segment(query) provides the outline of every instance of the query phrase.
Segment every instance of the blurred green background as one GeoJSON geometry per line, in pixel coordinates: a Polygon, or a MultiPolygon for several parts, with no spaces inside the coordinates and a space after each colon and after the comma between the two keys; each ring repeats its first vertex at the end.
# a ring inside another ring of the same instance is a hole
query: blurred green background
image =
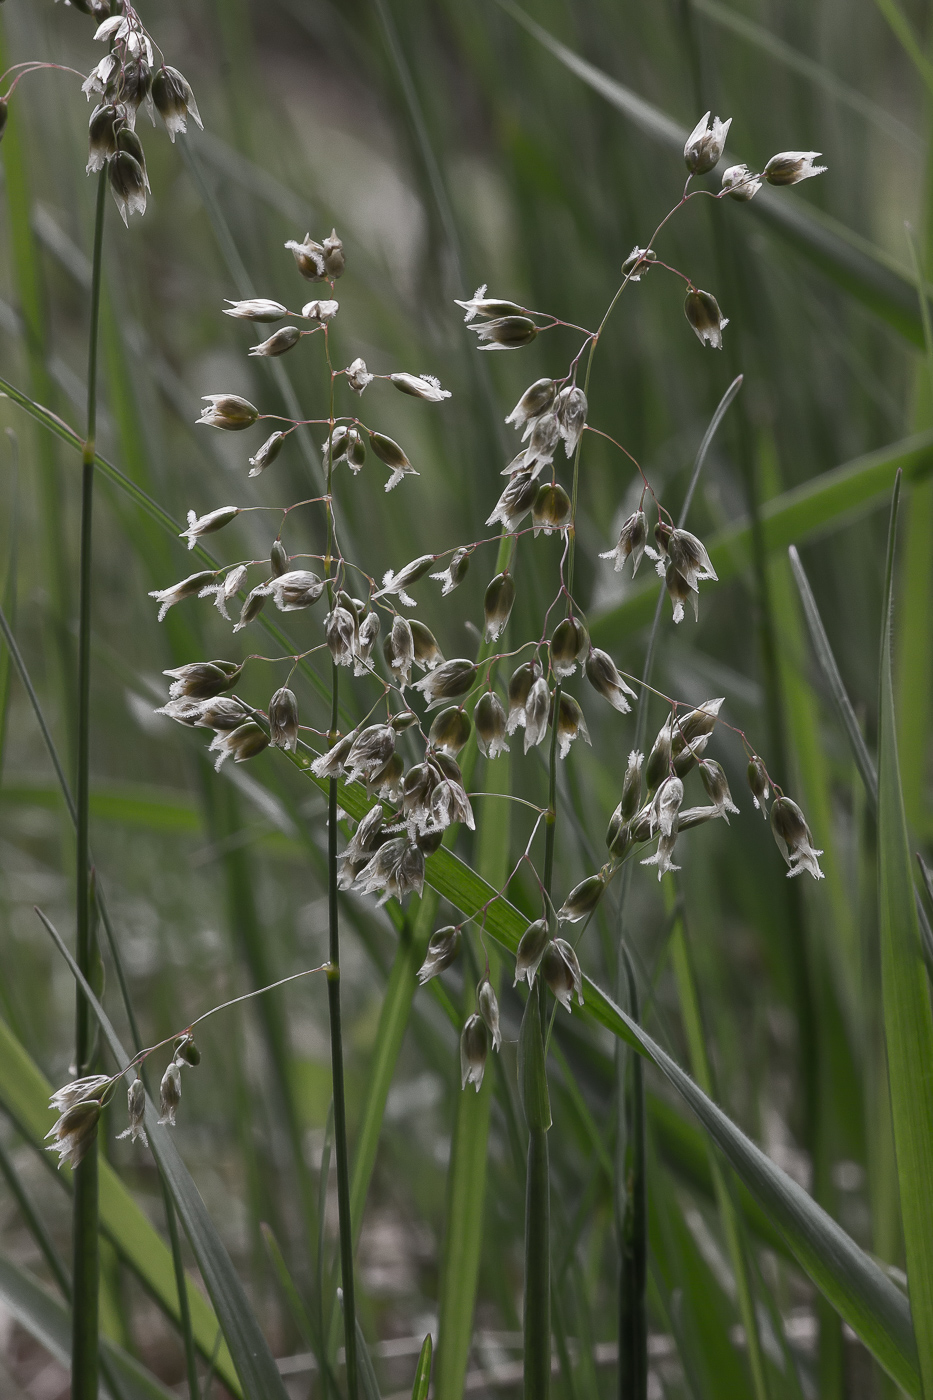
{"type": "MultiPolygon", "coordinates": [[[[676,517],[705,426],[736,373],[745,383],[710,452],[689,522],[705,540],[751,519],[750,540],[701,592],[699,624],[662,622],[654,683],[694,703],[716,695],[807,812],[827,879],[789,884],[769,830],[750,804],[739,740],[720,729],[708,751],[725,765],[742,815],[682,840],[678,898],[702,1001],[718,1102],[865,1247],[895,1269],[903,1263],[880,1023],[872,829],[864,792],[812,652],[783,546],[795,538],[855,710],[874,743],[887,484],[812,518],[806,497],[779,549],[757,523],[774,498],[930,428],[930,391],[912,257],[928,271],[929,7],[898,10],[919,50],[912,58],[872,0],[668,0],[649,6],[593,0],[532,0],[527,13],[560,43],[686,130],[708,109],[733,120],[728,149],[757,169],[778,149],[820,149],[830,172],[762,207],[694,200],[664,232],[661,255],[716,295],[730,321],[722,354],[702,349],[682,315],[682,284],[658,269],[624,294],[595,359],[589,420],[626,444],[676,517]]],[[[478,355],[453,300],[488,282],[491,292],[589,327],[598,324],[626,256],[680,197],[684,172],[677,146],[586,81],[495,0],[190,0],[138,7],[155,40],[192,83],[206,128],[171,143],[139,117],[153,191],[147,213],[125,230],[111,206],[106,229],[100,451],[177,518],[227,503],[281,505],[319,493],[320,433],[296,439],[261,478],[247,479],[247,438],[194,430],[202,393],[237,391],[270,412],[326,415],[326,378],[317,341],[278,361],[248,361],[249,327],[220,316],[223,300],[256,293],[295,305],[305,292],[283,241],[338,229],[348,252],[333,337],[336,362],[437,374],[454,396],[440,409],[370,386],[366,420],[401,441],[420,474],[386,496],[379,463],[337,483],[345,552],[373,574],[481,536],[516,442],[503,420],[528,382],[563,371],[580,340],[559,329],[516,354],[478,355]]],[[[152,714],[168,695],[162,669],[193,659],[280,653],[256,624],[234,638],[207,603],[183,602],[159,625],[148,593],[190,573],[186,550],[104,479],[95,520],[92,839],[146,1041],[166,1036],[214,1003],[324,960],[326,944],[325,802],[275,753],[214,776],[203,736],[152,714]]],[[[207,1023],[201,1068],[186,1078],[176,1137],[280,1357],[307,1354],[262,1240],[269,1222],[297,1278],[314,1293],[305,1201],[315,1201],[331,1090],[324,986],[313,978],[207,1023]]],[[[48,71],[25,78],[10,105],[0,226],[0,374],[81,431],[94,185],[85,177],[87,108],[76,78],[48,71]]],[[[386,1396],[402,1392],[415,1361],[404,1346],[436,1322],[459,1065],[456,1027],[428,991],[418,993],[391,1089],[359,1246],[361,1313],[386,1396]]],[[[72,930],[73,835],[32,711],[4,650],[0,678],[0,1013],[52,1083],[64,1081],[71,1052],[72,983],[32,912],[39,903],[66,935],[72,930]]],[[[749,1395],[739,1320],[701,1136],[661,1082],[649,1074],[651,1395],[749,1395]]],[[[616,1109],[612,1043],[561,1015],[551,1140],[557,1328],[574,1341],[559,1394],[613,1395],[617,1254],[612,1225],[616,1109]]],[[[74,758],[79,458],[4,401],[0,472],[3,601],[68,773],[74,758]]],[[[524,1179],[514,1067],[520,1001],[508,988],[501,997],[506,1046],[490,1070],[491,1124],[470,1394],[516,1393],[524,1179]]],[[[774,1395],[863,1396],[895,1393],[754,1216],[747,1228],[774,1395]]],[[[924,436],[910,452],[897,590],[897,676],[905,798],[915,843],[928,848],[933,450],[924,436]]],[[[641,491],[626,459],[591,435],[582,458],[576,594],[620,668],[640,674],[655,589],[600,562],[641,491]]],[[[576,680],[594,747],[576,746],[562,773],[557,894],[599,865],[635,729],[576,680]]],[[[352,1152],[361,1117],[397,930],[370,902],[346,898],[344,971],[352,1152]]],[[[650,871],[635,870],[624,922],[652,1035],[690,1066],[669,950],[673,917],[650,871]]],[[[0,16],[4,65],[34,57],[87,70],[101,55],[89,18],[46,0],[9,0],[0,16]]],[[[115,1251],[105,1253],[107,1328],[170,1385],[184,1375],[178,1335],[115,1251]]],[[[450,600],[422,583],[418,608],[448,657],[471,653],[495,556],[487,546],[450,600]]],[[[0,1307],[0,1391],[64,1396],[65,1375],[0,1307]]],[[[536,634],[553,591],[560,544],[520,544],[511,643],[536,634]]],[[[67,1195],[3,1114],[0,1138],[56,1239],[67,1249],[67,1195]]],[[[105,1151],[161,1230],[156,1178],[148,1154],[116,1141],[117,1109],[105,1151]]],[[[581,951],[587,973],[614,989],[618,928],[610,899],[581,951]]],[[[44,1278],[46,1268],[11,1196],[0,1186],[2,1253],[44,1278]]],[[[264,557],[276,517],[252,513],[220,535],[219,558],[264,557]]],[[[512,747],[513,791],[545,801],[544,762],[512,747]]],[[[289,552],[321,551],[317,518],[304,510],[288,524],[289,552]]],[[[251,664],[242,694],[265,706],[283,668],[251,664]]],[[[448,1006],[459,1007],[473,975],[462,962],[444,977],[448,1006]]],[[[325,702],[302,682],[302,722],[326,727],[325,702]]],[[[305,647],[319,640],[315,618],[297,613],[285,629],[305,647]]],[[[521,874],[511,894],[523,912],[536,911],[534,881],[521,874]]],[[[529,835],[531,813],[511,808],[513,857],[529,835]]],[[[288,1385],[304,1396],[314,1377],[297,1362],[288,1385]]],[[[119,1027],[122,1014],[109,970],[106,1001],[119,1027]]]]}

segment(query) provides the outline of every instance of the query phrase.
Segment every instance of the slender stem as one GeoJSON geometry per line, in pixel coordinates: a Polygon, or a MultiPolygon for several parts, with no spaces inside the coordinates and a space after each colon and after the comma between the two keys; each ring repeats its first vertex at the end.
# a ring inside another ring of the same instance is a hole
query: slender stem
{"type": "MultiPolygon", "coordinates": [[[[347,1386],[348,1400],[358,1400],[358,1377],[352,1228],[341,1017],[339,943],[339,914],[337,881],[338,781],[331,777],[328,789],[328,879],[329,963],[327,974],[332,1067],[335,1163],[336,1167],[347,1386]]],[[[336,598],[331,573],[332,552],[335,538],[332,495],[334,402],[334,374],[330,356],[328,333],[324,330],[325,353],[330,373],[330,425],[327,456],[327,538],[325,565],[331,609],[335,606],[336,598]]],[[[339,666],[333,661],[330,742],[336,741],[339,725],[339,666]]]]}
{"type": "Polygon", "coordinates": [[[549,1392],[551,1365],[550,1311],[549,1155],[547,1130],[533,1128],[529,1131],[526,1185],[524,1349],[524,1400],[545,1400],[549,1392]]]}
{"type": "MultiPolygon", "coordinates": [[[[624,1123],[624,1142],[620,1142],[620,1213],[619,1364],[619,1400],[646,1400],[648,1375],[645,1299],[647,1276],[647,1214],[645,1164],[645,1108],[642,1059],[628,1051],[626,1055],[628,1076],[624,1071],[620,1106],[624,1123]]],[[[623,942],[620,946],[620,980],[626,989],[629,1014],[637,1021],[639,1017],[638,994],[632,964],[626,947],[623,942]]]]}
{"type": "MultiPolygon", "coordinates": [[[[79,614],[78,725],[76,792],[77,821],[76,850],[76,961],[84,977],[91,979],[94,935],[91,914],[89,854],[89,762],[91,578],[94,463],[97,408],[97,369],[103,233],[107,179],[106,168],[99,176],[96,208],[87,379],[87,431],[83,450],[79,614]]],[[[97,1400],[99,1363],[98,1321],[99,1305],[98,1162],[96,1141],[74,1173],[73,1240],[72,1400],[97,1400]]],[[[80,988],[76,991],[76,1069],[79,1076],[88,1073],[92,1046],[90,1009],[80,988]]]]}

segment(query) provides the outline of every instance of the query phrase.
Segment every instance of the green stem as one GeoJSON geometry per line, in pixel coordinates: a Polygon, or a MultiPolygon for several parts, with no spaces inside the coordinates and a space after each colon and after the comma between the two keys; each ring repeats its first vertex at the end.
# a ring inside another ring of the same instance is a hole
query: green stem
{"type": "MultiPolygon", "coordinates": [[[[348,1400],[358,1400],[357,1333],[353,1263],[353,1242],[341,1018],[339,950],[339,916],[337,874],[338,806],[338,780],[331,778],[328,787],[328,879],[329,965],[327,976],[332,1069],[334,1128],[334,1151],[336,1167],[347,1386],[348,1400]]],[[[335,540],[332,503],[333,461],[332,438],[334,427],[334,378],[327,333],[325,329],[325,352],[330,373],[330,422],[327,457],[327,539],[325,562],[330,607],[335,607],[336,597],[331,574],[332,554],[335,540]]],[[[332,662],[332,701],[330,731],[331,744],[337,739],[339,716],[339,666],[332,662]]]]}
{"type": "MultiPolygon", "coordinates": [[[[97,409],[97,369],[103,232],[107,181],[106,168],[99,176],[96,208],[87,379],[87,432],[83,449],[79,615],[76,876],[76,961],[86,979],[92,975],[94,933],[91,915],[89,853],[89,762],[91,586],[94,455],[97,409]]],[[[97,1400],[99,1363],[98,1348],[99,1277],[97,1140],[74,1172],[73,1243],[72,1400],[97,1400]]],[[[90,1009],[80,988],[76,994],[76,1067],[78,1076],[88,1073],[92,1044],[90,1009]]]]}
{"type": "MultiPolygon", "coordinates": [[[[647,1277],[647,1210],[645,1164],[645,1106],[642,1058],[626,1050],[629,1074],[621,1095],[620,1108],[624,1124],[624,1142],[620,1141],[622,1188],[623,1199],[620,1203],[619,1358],[619,1400],[646,1400],[648,1378],[647,1345],[647,1322],[645,1304],[647,1277]]],[[[623,942],[620,946],[621,980],[626,988],[629,1012],[635,1021],[639,1018],[637,986],[628,950],[623,942]]],[[[620,1079],[626,1081],[624,1069],[620,1079]]]]}

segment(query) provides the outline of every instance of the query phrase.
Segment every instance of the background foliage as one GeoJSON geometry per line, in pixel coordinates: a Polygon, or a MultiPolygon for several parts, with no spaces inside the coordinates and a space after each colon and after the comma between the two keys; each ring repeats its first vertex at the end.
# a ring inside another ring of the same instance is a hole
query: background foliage
{"type": "MultiPolygon", "coordinates": [[[[665,691],[696,702],[717,694],[803,807],[825,859],[823,884],[791,883],[745,791],[739,744],[720,732],[709,751],[724,764],[743,815],[684,841],[676,894],[637,870],[623,918],[647,1030],[859,1243],[895,1272],[905,1265],[885,1063],[873,812],[809,637],[784,546],[796,542],[854,711],[874,751],[890,461],[901,455],[907,476],[895,586],[894,703],[911,848],[928,846],[932,520],[930,386],[906,219],[928,272],[928,17],[871,4],[669,0],[656,6],[537,0],[529,11],[548,34],[623,87],[599,91],[495,1],[194,0],[138,7],[150,30],[193,84],[207,131],[146,142],[153,199],[127,233],[110,210],[106,242],[100,451],[176,518],[220,504],[300,500],[322,476],[316,441],[288,449],[258,484],[248,481],[241,440],[193,431],[201,393],[233,390],[276,412],[292,391],[309,417],[326,414],[325,381],[302,360],[248,362],[244,328],[218,315],[224,296],[296,296],[286,238],[338,229],[348,250],[335,352],[379,368],[435,372],[454,395],[442,413],[382,398],[380,427],[402,441],[422,475],[386,497],[370,466],[341,499],[354,553],[372,573],[479,536],[512,449],[502,420],[526,384],[566,358],[548,336],[518,355],[476,356],[452,301],[478,285],[584,325],[597,324],[626,256],[679,196],[683,170],[661,122],[633,120],[625,89],[686,128],[707,108],[734,119],[730,149],[757,169],[775,150],[821,148],[830,173],[784,198],[786,213],[695,201],[664,236],[670,260],[715,292],[730,322],[722,355],[704,352],[682,318],[679,284],[656,273],[627,293],[594,366],[590,419],[627,444],[675,515],[709,416],[737,372],[746,381],[710,453],[690,519],[698,535],[723,538],[698,625],[663,626],[654,676],[665,691]],[[824,474],[874,453],[875,471],[856,468],[823,505],[824,474]]],[[[146,593],[185,574],[185,547],[105,480],[95,529],[92,840],[147,1043],[220,1001],[325,959],[324,799],[274,753],[214,777],[201,738],[152,715],[167,693],[162,668],[198,657],[264,650],[255,628],[232,641],[202,604],[180,604],[160,627],[146,593]]],[[[440,1312],[468,1352],[471,1392],[514,1391],[521,1310],[524,1141],[514,1065],[521,1001],[503,991],[504,1052],[459,1115],[458,1024],[470,967],[446,973],[441,994],[384,1002],[400,937],[384,913],[346,899],[344,987],[352,1152],[376,1152],[371,1187],[358,1180],[360,1314],[384,1394],[408,1393],[421,1340],[440,1312]],[[377,1147],[365,1109],[392,1077],[377,1147]]],[[[208,1022],[175,1138],[244,1281],[295,1396],[311,1384],[310,1338],[290,1303],[270,1231],[313,1315],[319,1297],[318,1176],[329,1160],[330,1077],[324,986],[311,979],[208,1022]]],[[[752,1279],[771,1395],[884,1396],[892,1386],[793,1262],[772,1221],[727,1179],[689,1112],[647,1069],[649,1393],[696,1397],[752,1394],[741,1302],[720,1203],[725,1190],[752,1279]]],[[[84,176],[86,107],[72,79],[44,72],[18,89],[3,146],[5,208],[0,226],[0,374],[81,430],[93,186],[84,176]]],[[[550,1068],[554,1321],[562,1395],[616,1393],[618,1104],[615,1042],[562,1015],[550,1068]]],[[[72,829],[28,702],[4,655],[0,668],[0,1016],[51,1082],[63,1082],[71,1053],[73,978],[31,912],[35,903],[71,931],[72,829]]],[[[5,401],[2,458],[3,599],[66,770],[73,762],[78,456],[5,401]]],[[[594,438],[585,447],[578,525],[578,587],[599,642],[631,673],[642,670],[650,596],[596,560],[638,500],[633,475],[594,438]]],[[[557,892],[599,865],[635,724],[588,704],[592,751],[576,747],[562,775],[557,892]]],[[[104,1251],[106,1333],[171,1386],[185,1374],[178,1333],[134,1268],[118,1222],[104,1251]]],[[[4,64],[35,56],[87,69],[98,56],[87,19],[43,0],[10,0],[1,17],[4,64]]],[[[66,1384],[11,1301],[27,1285],[0,1278],[0,1390],[53,1396],[66,1384]]],[[[31,1146],[8,1082],[0,1145],[58,1248],[67,1253],[68,1195],[31,1146]]],[[[491,880],[528,837],[528,811],[478,798],[488,834],[458,848],[491,880]]],[[[425,587],[421,612],[449,656],[472,650],[486,575],[474,566],[454,615],[425,587]]],[[[0,1186],[1,1266],[53,1277],[13,1191],[0,1186]]],[[[149,1155],[115,1140],[120,1111],[106,1133],[106,1155],[158,1231],[165,1230],[149,1155]]],[[[587,935],[584,969],[610,991],[621,984],[614,898],[587,935]]],[[[540,565],[559,546],[522,550],[514,630],[537,628],[540,565]]],[[[248,514],[223,537],[236,557],[268,552],[267,526],[248,514]]],[[[547,778],[536,757],[511,765],[513,791],[542,802],[547,778]]],[[[254,665],[243,694],[262,706],[280,679],[254,665]]],[[[306,686],[302,717],[324,728],[325,704],[306,686]]],[[[335,1203],[328,1197],[322,1259],[330,1278],[335,1203]]],[[[118,1029],[125,1024],[109,970],[105,1002],[118,1029]]],[[[533,917],[534,889],[518,880],[512,900],[533,917]]],[[[475,790],[503,779],[478,767],[475,790]]]]}

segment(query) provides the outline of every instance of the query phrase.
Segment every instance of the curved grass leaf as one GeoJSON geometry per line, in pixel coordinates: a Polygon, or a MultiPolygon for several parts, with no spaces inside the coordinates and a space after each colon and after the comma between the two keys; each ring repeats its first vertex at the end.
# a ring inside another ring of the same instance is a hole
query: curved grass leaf
{"type": "MultiPolygon", "coordinates": [[[[0,1301],[21,1326],[65,1368],[70,1367],[71,1351],[71,1311],[62,1301],[50,1294],[42,1284],[24,1269],[5,1256],[0,1255],[0,1301]]],[[[173,1393],[133,1357],[108,1339],[101,1338],[106,1370],[113,1374],[114,1382],[103,1386],[103,1392],[117,1400],[173,1400],[173,1393]]]]}
{"type": "MultiPolygon", "coordinates": [[[[888,498],[898,468],[908,481],[921,481],[933,473],[933,431],[925,431],[845,463],[765,502],[760,510],[764,549],[772,552],[819,537],[844,526],[888,498]]],[[[650,578],[621,603],[592,620],[591,635],[599,646],[615,643],[652,619],[656,598],[656,582],[650,578]]],[[[708,543],[709,553],[721,583],[736,576],[750,563],[752,555],[752,526],[743,516],[716,534],[708,543]]]]}
{"type": "MultiPolygon", "coordinates": [[[[909,277],[879,250],[844,225],[799,200],[786,197],[786,192],[763,188],[747,208],[807,259],[915,345],[923,345],[923,332],[914,289],[909,277]]],[[[690,131],[557,40],[512,0],[496,0],[498,4],[570,71],[651,137],[681,153],[690,131]]],[[[729,164],[733,158],[727,151],[723,160],[729,164]]]]}
{"type": "Polygon", "coordinates": [[[909,1290],[925,1396],[933,1395],[933,1013],[922,957],[903,798],[900,783],[891,661],[892,630],[891,603],[894,545],[900,483],[898,479],[892,506],[882,630],[878,786],[878,840],[881,965],[885,1036],[909,1290]]]}
{"type": "MultiPolygon", "coordinates": [[[[150,1146],[183,1223],[230,1352],[246,1400],[287,1400],[287,1394],[267,1343],[232,1264],[201,1197],[167,1129],[159,1123],[157,1110],[147,1095],[145,1121],[150,1146]]],[[[94,1013],[121,1071],[131,1063],[110,1021],[55,929],[40,911],[39,916],[61,952],[94,1013]]]]}

